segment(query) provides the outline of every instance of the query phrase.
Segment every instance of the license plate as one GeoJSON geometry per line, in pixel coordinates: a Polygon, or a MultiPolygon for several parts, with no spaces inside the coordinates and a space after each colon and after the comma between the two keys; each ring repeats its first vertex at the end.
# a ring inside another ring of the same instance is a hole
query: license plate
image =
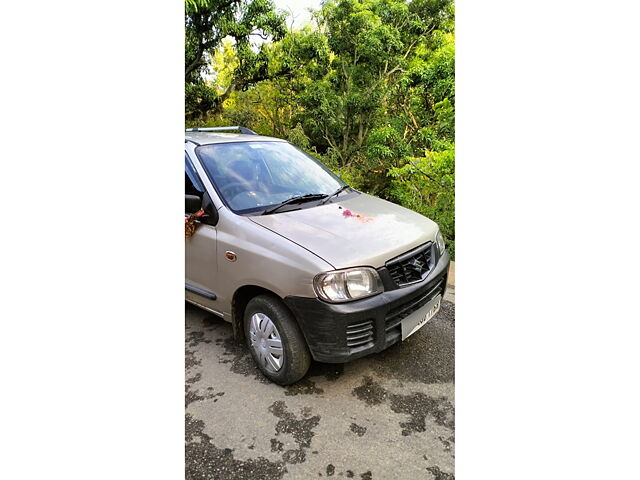
{"type": "Polygon", "coordinates": [[[441,304],[441,295],[438,295],[425,305],[402,320],[401,326],[402,334],[402,340],[404,340],[422,327],[439,311],[441,304]]]}

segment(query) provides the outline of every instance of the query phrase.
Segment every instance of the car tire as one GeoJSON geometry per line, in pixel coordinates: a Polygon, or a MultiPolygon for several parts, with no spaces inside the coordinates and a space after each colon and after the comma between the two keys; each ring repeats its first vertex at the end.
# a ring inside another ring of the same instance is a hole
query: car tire
{"type": "Polygon", "coordinates": [[[246,340],[247,345],[256,363],[263,374],[273,382],[283,386],[291,384],[301,379],[307,372],[310,366],[311,356],[303,335],[292,313],[280,299],[272,295],[258,295],[249,301],[245,309],[243,321],[246,340]],[[278,338],[281,345],[281,354],[278,356],[278,338]]]}

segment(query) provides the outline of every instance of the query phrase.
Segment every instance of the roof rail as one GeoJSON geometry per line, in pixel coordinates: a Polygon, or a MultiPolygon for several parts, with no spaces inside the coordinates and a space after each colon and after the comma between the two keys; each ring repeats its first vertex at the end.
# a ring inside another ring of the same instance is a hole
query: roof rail
{"type": "Polygon", "coordinates": [[[244,134],[257,135],[257,133],[245,127],[239,126],[228,126],[226,127],[211,127],[189,128],[184,129],[187,132],[218,132],[233,131],[237,130],[244,134]]]}

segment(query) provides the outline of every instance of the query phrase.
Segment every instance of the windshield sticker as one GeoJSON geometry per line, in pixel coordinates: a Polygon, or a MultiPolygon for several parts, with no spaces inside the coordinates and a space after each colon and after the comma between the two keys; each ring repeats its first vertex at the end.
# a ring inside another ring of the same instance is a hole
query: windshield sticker
{"type": "Polygon", "coordinates": [[[351,217],[355,218],[359,221],[365,223],[373,220],[373,218],[372,217],[368,217],[357,214],[355,214],[349,210],[344,210],[342,213],[344,217],[351,217]]]}

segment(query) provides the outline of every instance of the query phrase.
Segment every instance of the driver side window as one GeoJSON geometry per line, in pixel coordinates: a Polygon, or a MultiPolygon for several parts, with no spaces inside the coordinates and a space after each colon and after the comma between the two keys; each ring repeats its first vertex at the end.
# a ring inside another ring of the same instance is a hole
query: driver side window
{"type": "Polygon", "coordinates": [[[185,195],[196,195],[200,197],[203,195],[205,190],[190,160],[185,153],[185,195]]]}

